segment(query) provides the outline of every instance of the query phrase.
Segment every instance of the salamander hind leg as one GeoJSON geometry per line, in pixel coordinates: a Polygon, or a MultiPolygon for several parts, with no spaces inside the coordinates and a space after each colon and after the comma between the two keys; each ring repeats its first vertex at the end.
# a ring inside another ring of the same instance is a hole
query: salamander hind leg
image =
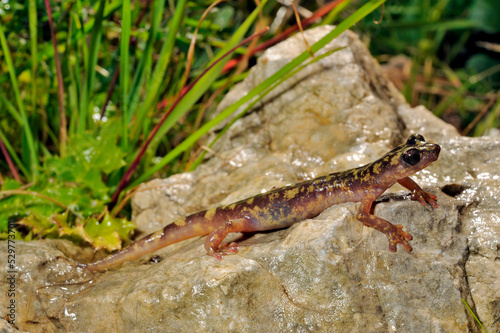
{"type": "Polygon", "coordinates": [[[412,249],[408,242],[413,237],[407,232],[403,231],[402,225],[395,225],[383,219],[373,215],[367,214],[358,214],[357,217],[361,222],[367,226],[371,227],[385,234],[389,241],[389,249],[392,253],[397,251],[397,244],[402,244],[409,253],[412,249]]]}
{"type": "Polygon", "coordinates": [[[221,225],[214,229],[207,237],[204,244],[206,250],[208,255],[212,256],[219,260],[222,260],[223,256],[229,254],[236,254],[238,251],[238,246],[235,242],[228,244],[222,244],[223,240],[229,233],[241,231],[241,226],[248,221],[243,218],[240,219],[228,220],[221,225]]]}
{"type": "Polygon", "coordinates": [[[367,226],[371,227],[385,234],[389,241],[389,249],[392,253],[397,251],[397,244],[401,244],[409,253],[412,249],[408,242],[413,237],[407,232],[403,231],[402,225],[394,225],[388,221],[376,216],[369,213],[373,200],[367,199],[368,200],[363,200],[357,214],[357,219],[367,226]]]}

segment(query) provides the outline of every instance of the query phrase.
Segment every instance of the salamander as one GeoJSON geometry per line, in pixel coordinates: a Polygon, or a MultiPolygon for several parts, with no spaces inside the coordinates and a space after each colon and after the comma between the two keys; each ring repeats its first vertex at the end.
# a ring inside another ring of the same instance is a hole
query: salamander
{"type": "Polygon", "coordinates": [[[201,211],[175,221],[162,229],[143,238],[124,249],[101,260],[83,266],[93,271],[105,269],[142,256],[174,243],[197,236],[208,235],[204,243],[207,254],[220,260],[225,255],[238,252],[238,246],[234,243],[221,245],[224,239],[231,232],[252,232],[284,228],[303,220],[313,218],[332,205],[348,202],[361,202],[355,217],[364,224],[385,234],[388,238],[390,251],[395,252],[399,243],[408,251],[412,249],[408,242],[413,237],[407,232],[403,231],[402,225],[395,225],[370,213],[372,204],[383,192],[397,182],[411,191],[411,199],[420,202],[424,207],[427,203],[437,208],[436,196],[423,190],[409,176],[423,169],[438,159],[440,149],[439,145],[426,142],[422,135],[412,134],[405,143],[395,148],[376,161],[357,168],[331,174],[292,185],[279,188],[227,205],[201,211]]]}

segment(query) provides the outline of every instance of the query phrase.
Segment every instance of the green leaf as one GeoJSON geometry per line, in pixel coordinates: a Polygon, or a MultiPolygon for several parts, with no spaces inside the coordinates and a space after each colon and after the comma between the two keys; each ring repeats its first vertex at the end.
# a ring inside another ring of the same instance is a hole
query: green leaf
{"type": "Polygon", "coordinates": [[[52,223],[58,227],[59,236],[69,236],[70,238],[85,239],[85,235],[84,231],[83,226],[77,223],[76,223],[74,228],[68,223],[68,219],[69,215],[67,211],[60,214],[55,214],[52,218],[52,223]]]}
{"type": "Polygon", "coordinates": [[[106,214],[100,223],[96,218],[90,218],[86,223],[84,228],[87,239],[93,246],[96,250],[103,249],[103,248],[109,251],[120,250],[122,245],[121,239],[128,240],[129,234],[135,227],[135,225],[126,219],[112,218],[108,212],[106,214]]]}
{"type": "Polygon", "coordinates": [[[40,237],[45,237],[50,236],[54,237],[58,236],[58,226],[50,221],[50,219],[41,216],[37,214],[32,214],[26,217],[17,223],[28,227],[32,230],[34,234],[40,237]]]}
{"type": "Polygon", "coordinates": [[[6,178],[0,188],[1,191],[11,190],[20,188],[21,186],[21,185],[18,181],[14,180],[16,179],[6,178]]]}
{"type": "MultiPolygon", "coordinates": [[[[38,197],[26,195],[14,195],[2,198],[0,194],[0,232],[3,232],[7,230],[8,222],[22,219],[29,216],[33,215],[34,220],[27,223],[33,223],[37,226],[41,225],[37,222],[44,223],[46,222],[37,220],[41,219],[46,219],[56,212],[60,211],[61,208],[54,204],[38,197]]],[[[7,190],[7,188],[2,187],[2,190],[7,190]]],[[[15,189],[14,187],[9,189],[15,189]]]]}

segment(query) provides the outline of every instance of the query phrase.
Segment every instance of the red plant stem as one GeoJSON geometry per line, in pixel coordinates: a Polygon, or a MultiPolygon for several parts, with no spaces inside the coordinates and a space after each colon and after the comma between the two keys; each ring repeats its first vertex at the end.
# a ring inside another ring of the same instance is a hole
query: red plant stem
{"type": "Polygon", "coordinates": [[[128,183],[133,173],[139,164],[140,160],[154,137],[157,133],[169,115],[182,99],[205,74],[221,61],[237,49],[251,40],[261,35],[269,30],[268,27],[248,37],[223,55],[206,68],[197,78],[181,91],[179,95],[170,107],[150,133],[147,139],[144,143],[141,149],[122,178],[113,196],[109,206],[114,206],[117,200],[119,195],[128,183]]]}
{"type": "Polygon", "coordinates": [[[16,168],[15,167],[10,157],[2,140],[0,138],[0,149],[5,157],[6,160],[8,164],[14,178],[16,180],[20,183],[22,183],[22,182],[16,168]]]}
{"type": "MultiPolygon", "coordinates": [[[[64,90],[62,73],[61,64],[57,48],[57,43],[54,28],[53,22],[52,13],[49,0],[44,0],[47,11],[48,20],[49,24],[54,51],[54,60],[56,67],[57,78],[58,84],[58,94],[59,116],[59,138],[61,155],[65,155],[66,151],[67,133],[67,126],[66,115],[64,107],[64,90]]],[[[34,58],[33,61],[37,61],[34,58]]]]}
{"type": "Polygon", "coordinates": [[[119,64],[118,64],[112,77],[109,88],[107,92],[106,99],[102,107],[99,120],[100,118],[101,120],[104,116],[106,108],[110,100],[116,85],[117,80],[119,76],[120,68],[119,64]]]}

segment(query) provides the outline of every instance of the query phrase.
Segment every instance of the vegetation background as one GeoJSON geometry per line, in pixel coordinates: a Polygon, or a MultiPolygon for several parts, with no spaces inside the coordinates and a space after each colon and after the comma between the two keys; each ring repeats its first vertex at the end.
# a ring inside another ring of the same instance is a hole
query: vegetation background
{"type": "Polygon", "coordinates": [[[9,232],[26,240],[36,237],[66,237],[78,242],[87,241],[97,249],[118,250],[135,226],[129,221],[130,209],[127,203],[135,186],[154,176],[162,177],[196,168],[213,142],[207,142],[203,135],[247,101],[255,102],[313,58],[306,51],[270,80],[261,85],[239,104],[230,107],[214,118],[210,115],[226,92],[236,83],[244,79],[259,53],[298,30],[298,17],[304,27],[333,24],[338,28],[320,43],[310,46],[314,52],[348,27],[359,34],[411,105],[422,104],[466,135],[498,135],[500,108],[498,89],[500,85],[500,25],[498,0],[376,0],[294,1],[260,1],[146,0],[1,0],[0,9],[0,238],[6,238],[9,232]]]}

